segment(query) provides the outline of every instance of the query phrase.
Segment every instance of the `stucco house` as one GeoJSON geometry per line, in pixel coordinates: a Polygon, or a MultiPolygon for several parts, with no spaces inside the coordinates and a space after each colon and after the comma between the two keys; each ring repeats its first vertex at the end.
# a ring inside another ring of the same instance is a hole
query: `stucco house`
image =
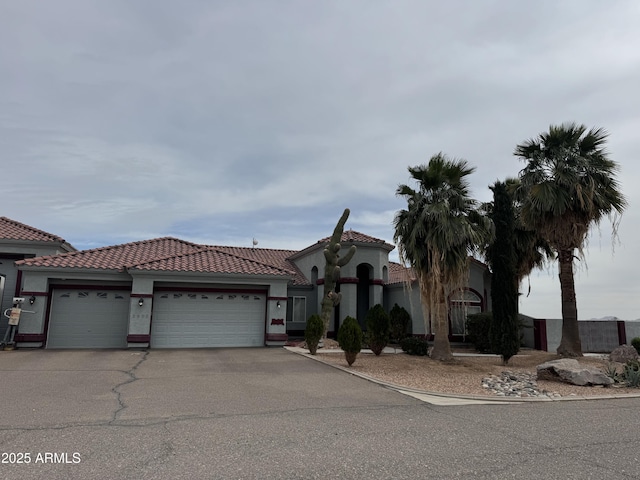
{"type": "MultiPolygon", "coordinates": [[[[181,348],[282,345],[290,335],[301,335],[309,315],[319,312],[323,291],[324,250],[328,237],[300,251],[272,249],[201,245],[170,237],[159,238],[81,251],[77,251],[61,238],[0,216],[0,257],[5,277],[4,305],[14,296],[29,298],[28,309],[36,313],[23,314],[16,339],[18,346],[56,348],[123,348],[130,347],[181,348]]],[[[343,299],[336,309],[330,330],[334,331],[348,314],[363,323],[367,309],[380,302],[388,311],[396,302],[412,314],[413,334],[431,334],[423,319],[417,284],[407,288],[410,271],[388,258],[394,246],[382,240],[352,230],[344,231],[341,242],[345,252],[352,244],[357,246],[357,253],[342,270],[338,287],[343,299]]],[[[463,313],[490,309],[489,272],[485,264],[472,260],[468,287],[452,298],[451,332],[454,339],[464,336],[463,313]]]]}

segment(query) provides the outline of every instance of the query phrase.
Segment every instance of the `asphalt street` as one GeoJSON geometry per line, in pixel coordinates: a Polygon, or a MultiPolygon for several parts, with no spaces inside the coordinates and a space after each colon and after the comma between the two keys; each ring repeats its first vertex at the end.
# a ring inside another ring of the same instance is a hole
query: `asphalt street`
{"type": "Polygon", "coordinates": [[[22,350],[0,353],[0,479],[297,479],[424,478],[445,479],[639,479],[640,438],[638,417],[640,398],[491,405],[434,406],[283,349],[247,349],[120,351],[68,351],[22,350]]]}

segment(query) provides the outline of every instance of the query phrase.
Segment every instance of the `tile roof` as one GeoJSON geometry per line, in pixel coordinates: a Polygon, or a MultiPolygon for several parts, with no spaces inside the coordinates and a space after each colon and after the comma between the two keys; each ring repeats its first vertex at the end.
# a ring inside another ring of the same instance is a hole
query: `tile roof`
{"type": "Polygon", "coordinates": [[[404,266],[398,263],[389,261],[389,276],[387,284],[390,285],[394,284],[405,283],[410,277],[412,281],[415,281],[417,278],[413,269],[404,266]]]}
{"type": "Polygon", "coordinates": [[[310,285],[309,281],[294,263],[289,258],[298,251],[292,250],[272,249],[241,247],[219,246],[215,246],[216,249],[230,253],[237,256],[262,262],[286,270],[290,271],[293,276],[294,285],[310,285]]]}
{"type": "Polygon", "coordinates": [[[270,275],[289,276],[294,275],[292,271],[259,261],[235,255],[221,250],[215,247],[209,247],[198,251],[175,255],[160,259],[139,263],[131,267],[130,270],[146,270],[180,272],[192,272],[261,275],[270,275]]]}
{"type": "Polygon", "coordinates": [[[287,258],[296,251],[235,247],[209,246],[196,244],[171,237],[165,237],[154,239],[57,255],[31,258],[15,262],[18,266],[90,269],[124,271],[125,269],[188,272],[284,275],[293,277],[294,284],[305,285],[310,283],[296,266],[287,258]]]}
{"type": "MultiPolygon", "coordinates": [[[[350,229],[342,232],[340,243],[348,243],[352,242],[357,243],[380,244],[385,245],[388,247],[395,248],[395,246],[388,243],[384,240],[367,235],[350,229]]],[[[318,241],[317,243],[328,243],[331,237],[329,236],[318,241]]]]}
{"type": "Polygon", "coordinates": [[[19,222],[13,220],[3,216],[0,219],[0,240],[2,239],[24,241],[51,242],[56,242],[63,243],[66,241],[60,237],[19,222]]]}
{"type": "Polygon", "coordinates": [[[170,237],[155,239],[68,253],[59,255],[30,258],[16,262],[17,265],[58,268],[76,268],[113,270],[122,271],[129,266],[174,255],[193,252],[203,249],[205,247],[170,237]]]}
{"type": "MultiPolygon", "coordinates": [[[[70,269],[90,269],[120,271],[128,269],[135,271],[166,271],[241,274],[249,275],[254,274],[291,276],[294,285],[310,285],[309,281],[291,259],[301,251],[242,247],[201,245],[170,237],[163,237],[154,239],[56,255],[31,258],[15,262],[19,266],[70,269]]],[[[379,245],[389,249],[395,248],[383,240],[351,230],[343,232],[342,241],[379,245]]],[[[404,282],[408,270],[398,263],[389,262],[389,284],[404,282]]],[[[307,249],[314,248],[329,241],[328,236],[307,249]]]]}

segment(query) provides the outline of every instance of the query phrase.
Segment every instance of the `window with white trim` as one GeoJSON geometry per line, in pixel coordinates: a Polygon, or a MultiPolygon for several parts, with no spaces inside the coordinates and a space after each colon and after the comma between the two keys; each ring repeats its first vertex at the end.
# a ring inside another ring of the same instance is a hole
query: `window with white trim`
{"type": "Polygon", "coordinates": [[[287,304],[287,315],[286,322],[299,322],[306,323],[307,320],[306,315],[306,297],[302,296],[295,296],[291,297],[288,297],[287,304]]]}
{"type": "Polygon", "coordinates": [[[451,335],[466,335],[466,319],[468,315],[470,315],[482,312],[482,300],[477,294],[470,290],[465,289],[457,292],[450,298],[450,313],[449,317],[451,322],[451,335]]]}

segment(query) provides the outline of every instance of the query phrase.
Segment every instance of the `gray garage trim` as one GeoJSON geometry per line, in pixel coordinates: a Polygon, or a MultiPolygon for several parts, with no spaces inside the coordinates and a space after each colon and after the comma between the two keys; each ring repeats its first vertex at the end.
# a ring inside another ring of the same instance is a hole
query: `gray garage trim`
{"type": "Polygon", "coordinates": [[[254,290],[240,291],[208,291],[197,289],[192,291],[182,290],[157,291],[154,295],[151,329],[151,348],[196,348],[219,347],[247,347],[264,346],[267,291],[254,290]]]}
{"type": "Polygon", "coordinates": [[[50,313],[46,348],[127,348],[127,342],[130,290],[97,289],[93,288],[76,289],[66,288],[53,288],[50,313]]]}

